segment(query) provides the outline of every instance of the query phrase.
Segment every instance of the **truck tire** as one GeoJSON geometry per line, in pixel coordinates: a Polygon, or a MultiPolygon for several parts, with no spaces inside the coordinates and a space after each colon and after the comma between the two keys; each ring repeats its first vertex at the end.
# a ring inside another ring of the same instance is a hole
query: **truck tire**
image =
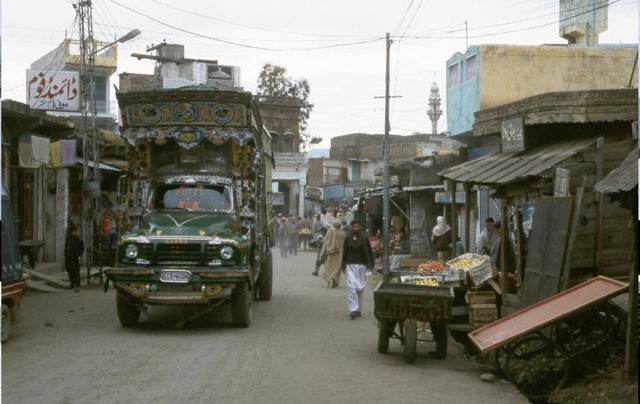
{"type": "Polygon", "coordinates": [[[136,325],[139,319],[140,315],[140,310],[136,303],[135,299],[122,290],[118,288],[116,296],[117,313],[119,321],[123,327],[132,327],[136,325]]]}
{"type": "Polygon", "coordinates": [[[10,337],[12,322],[12,314],[10,309],[8,305],[3,303],[2,306],[2,320],[1,327],[2,325],[1,336],[1,343],[7,342],[10,337]]]}
{"type": "Polygon", "coordinates": [[[270,249],[267,254],[266,258],[262,264],[261,271],[257,283],[257,293],[258,299],[263,301],[267,301],[271,300],[272,294],[273,272],[273,265],[272,254],[270,249]]]}
{"type": "Polygon", "coordinates": [[[248,283],[237,284],[233,290],[231,296],[231,308],[233,325],[237,327],[249,327],[251,320],[251,299],[248,287],[248,283]]]}
{"type": "Polygon", "coordinates": [[[417,325],[414,323],[410,324],[405,324],[405,328],[404,337],[405,338],[404,345],[404,359],[405,363],[410,364],[415,363],[417,351],[417,325]]]}

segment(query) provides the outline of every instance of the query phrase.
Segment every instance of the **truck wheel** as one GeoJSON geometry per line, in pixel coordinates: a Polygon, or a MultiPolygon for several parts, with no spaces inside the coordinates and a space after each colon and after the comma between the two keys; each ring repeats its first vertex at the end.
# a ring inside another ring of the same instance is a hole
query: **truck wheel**
{"type": "Polygon", "coordinates": [[[262,263],[261,272],[257,282],[257,288],[258,296],[259,300],[265,301],[269,301],[272,296],[273,266],[272,254],[269,249],[265,261],[262,263]]]}
{"type": "Polygon", "coordinates": [[[438,359],[445,359],[447,354],[448,338],[448,328],[447,323],[430,323],[431,330],[436,344],[436,351],[430,353],[430,355],[438,359]]]}
{"type": "Polygon", "coordinates": [[[231,300],[232,322],[237,327],[249,327],[251,320],[251,300],[248,288],[248,283],[238,284],[232,291],[231,300]]]}
{"type": "Polygon", "coordinates": [[[382,354],[387,354],[389,347],[389,339],[393,330],[392,325],[392,321],[383,319],[379,323],[378,348],[378,352],[382,354]]]}
{"type": "Polygon", "coordinates": [[[405,363],[410,364],[414,364],[416,359],[417,345],[417,326],[414,322],[413,324],[405,324],[405,328],[404,355],[404,359],[405,363]]]}
{"type": "Polygon", "coordinates": [[[2,303],[2,320],[1,327],[2,325],[1,336],[1,342],[3,343],[7,341],[10,337],[11,328],[12,322],[12,317],[10,308],[6,304],[2,303]]]}
{"type": "Polygon", "coordinates": [[[118,318],[120,322],[123,327],[132,327],[136,325],[139,319],[140,315],[140,310],[136,304],[135,299],[128,295],[127,293],[118,288],[116,296],[117,312],[118,318]]]}

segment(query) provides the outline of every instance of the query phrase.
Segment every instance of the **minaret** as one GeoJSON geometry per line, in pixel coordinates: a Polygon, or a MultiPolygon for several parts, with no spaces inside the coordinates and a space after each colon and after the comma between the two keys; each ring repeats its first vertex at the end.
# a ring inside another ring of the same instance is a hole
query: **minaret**
{"type": "Polygon", "coordinates": [[[427,113],[432,123],[432,134],[437,136],[437,120],[442,116],[442,111],[440,108],[441,103],[441,99],[439,93],[439,89],[436,83],[434,82],[431,87],[430,91],[429,104],[429,108],[427,113]]]}

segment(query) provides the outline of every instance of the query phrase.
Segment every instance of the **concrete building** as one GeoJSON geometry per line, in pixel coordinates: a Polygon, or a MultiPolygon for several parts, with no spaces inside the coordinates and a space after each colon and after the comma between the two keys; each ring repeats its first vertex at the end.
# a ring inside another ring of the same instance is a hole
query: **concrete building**
{"type": "Polygon", "coordinates": [[[621,88],[637,82],[638,73],[633,68],[637,53],[637,45],[602,45],[589,47],[583,46],[551,45],[536,46],[514,45],[491,45],[470,46],[464,53],[456,53],[446,62],[447,76],[447,127],[452,136],[469,133],[473,130],[474,115],[477,111],[495,107],[536,95],[550,92],[621,88]]]}
{"type": "Polygon", "coordinates": [[[272,190],[277,196],[274,202],[274,211],[288,215],[305,216],[305,198],[308,168],[308,161],[306,153],[299,153],[301,141],[299,130],[299,123],[300,105],[297,99],[290,97],[258,97],[258,107],[264,123],[272,137],[272,142],[276,166],[272,173],[273,186],[272,190]]]}

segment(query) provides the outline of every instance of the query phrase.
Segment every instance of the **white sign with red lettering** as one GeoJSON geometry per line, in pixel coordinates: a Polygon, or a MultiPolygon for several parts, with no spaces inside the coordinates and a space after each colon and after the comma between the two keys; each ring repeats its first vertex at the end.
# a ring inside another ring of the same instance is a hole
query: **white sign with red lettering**
{"type": "Polygon", "coordinates": [[[81,104],[80,81],[79,72],[71,71],[57,71],[27,70],[27,97],[28,103],[32,109],[36,109],[54,111],[79,111],[81,104]]]}

